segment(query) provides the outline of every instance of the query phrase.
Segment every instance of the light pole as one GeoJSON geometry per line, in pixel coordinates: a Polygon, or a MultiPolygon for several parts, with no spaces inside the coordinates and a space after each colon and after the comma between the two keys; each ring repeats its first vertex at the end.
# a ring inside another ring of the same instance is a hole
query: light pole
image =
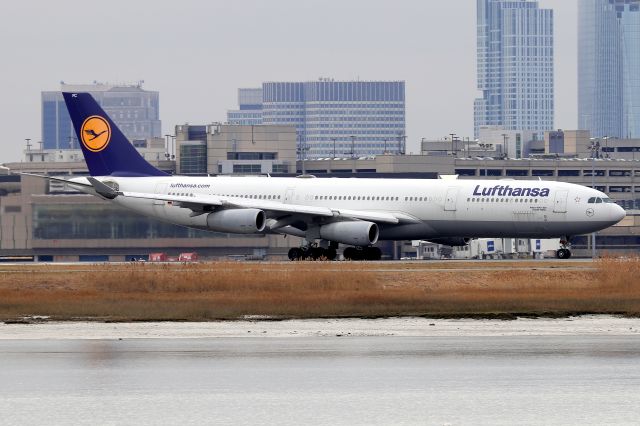
{"type": "Polygon", "coordinates": [[[351,152],[350,152],[352,160],[353,159],[355,159],[355,140],[356,136],[354,135],[352,135],[350,136],[351,140],[351,152]]]}
{"type": "Polygon", "coordinates": [[[508,145],[507,145],[509,137],[508,138],[508,134],[504,133],[502,134],[503,138],[503,151],[505,158],[508,158],[508,145]]]}
{"type": "Polygon", "coordinates": [[[171,154],[170,141],[170,134],[165,134],[166,144],[166,150],[169,155],[168,157],[169,159],[171,154]]]}
{"type": "Polygon", "coordinates": [[[605,147],[604,151],[606,152],[605,156],[607,156],[604,158],[610,158],[610,156],[608,148],[608,141],[610,137],[608,136],[603,136],[602,139],[605,143],[605,147]]]}
{"type": "Polygon", "coordinates": [[[337,158],[336,157],[336,143],[337,139],[338,138],[334,137],[330,139],[333,141],[333,159],[337,158]]]}
{"type": "Polygon", "coordinates": [[[452,154],[455,158],[455,151],[454,142],[456,134],[454,133],[450,133],[451,140],[452,146],[452,154]]]}
{"type": "Polygon", "coordinates": [[[31,149],[31,143],[30,145],[31,138],[25,138],[26,143],[27,151],[30,151],[31,149]]]}
{"type": "Polygon", "coordinates": [[[306,158],[306,152],[309,148],[303,140],[303,138],[302,133],[299,133],[299,142],[297,151],[301,162],[302,164],[302,175],[306,175],[306,166],[305,162],[306,158]]]}
{"type": "MultiPolygon", "coordinates": [[[[599,153],[599,143],[597,139],[591,138],[591,159],[592,169],[591,178],[592,176],[591,183],[591,187],[595,190],[595,160],[599,153]]],[[[596,259],[596,233],[592,231],[591,238],[591,243],[592,259],[596,259]]]]}
{"type": "Polygon", "coordinates": [[[406,138],[407,136],[400,132],[398,134],[398,146],[399,154],[403,156],[406,152],[406,138]]]}

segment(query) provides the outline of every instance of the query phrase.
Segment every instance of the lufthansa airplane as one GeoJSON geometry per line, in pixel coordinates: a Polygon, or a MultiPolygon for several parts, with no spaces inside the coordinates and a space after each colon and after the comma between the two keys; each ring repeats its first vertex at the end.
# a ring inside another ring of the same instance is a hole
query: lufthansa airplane
{"type": "Polygon", "coordinates": [[[477,180],[439,179],[434,180],[290,177],[238,177],[226,176],[204,177],[168,175],[146,162],[89,93],[64,93],[64,98],[84,155],[91,177],[78,177],[67,180],[51,177],[47,179],[60,180],[81,191],[97,196],[130,210],[168,222],[188,227],[225,233],[294,235],[303,238],[303,246],[289,250],[289,259],[321,258],[335,259],[339,243],[348,246],[343,253],[346,259],[380,260],[381,250],[372,246],[379,240],[426,240],[448,245],[465,245],[474,237],[561,238],[562,248],[556,253],[559,258],[570,258],[569,241],[572,236],[594,232],[616,224],[625,216],[625,211],[602,192],[583,186],[553,181],[477,180]]]}

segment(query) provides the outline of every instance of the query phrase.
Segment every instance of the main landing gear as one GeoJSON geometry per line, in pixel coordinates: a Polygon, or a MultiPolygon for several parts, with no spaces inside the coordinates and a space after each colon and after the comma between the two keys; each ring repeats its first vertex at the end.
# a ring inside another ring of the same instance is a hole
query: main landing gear
{"type": "MultiPolygon", "coordinates": [[[[288,253],[288,258],[293,261],[298,260],[335,260],[337,256],[337,244],[333,243],[329,243],[328,247],[322,247],[317,244],[307,246],[291,248],[288,253]]],[[[382,251],[376,247],[348,247],[343,250],[343,255],[346,260],[358,261],[359,260],[380,260],[382,256],[382,251]]]]}
{"type": "Polygon", "coordinates": [[[337,256],[337,252],[335,247],[330,246],[327,248],[320,247],[316,245],[312,246],[308,246],[297,248],[295,247],[290,249],[288,253],[288,258],[293,261],[296,260],[335,260],[337,256]]]}
{"type": "Polygon", "coordinates": [[[346,247],[343,253],[345,260],[369,260],[376,261],[381,259],[382,255],[382,251],[377,247],[346,247]]]}
{"type": "Polygon", "coordinates": [[[571,253],[570,249],[571,245],[569,241],[569,237],[565,237],[567,238],[561,238],[560,243],[560,247],[556,252],[556,257],[559,259],[568,259],[571,257],[571,253]]]}

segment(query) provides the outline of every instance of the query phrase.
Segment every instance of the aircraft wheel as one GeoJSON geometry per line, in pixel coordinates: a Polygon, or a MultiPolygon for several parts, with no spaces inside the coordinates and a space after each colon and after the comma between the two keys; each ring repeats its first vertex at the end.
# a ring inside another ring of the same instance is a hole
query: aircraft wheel
{"type": "Polygon", "coordinates": [[[382,252],[380,248],[376,247],[369,247],[365,249],[365,259],[368,260],[376,261],[380,260],[382,256],[382,252]]]}
{"type": "Polygon", "coordinates": [[[556,253],[556,257],[559,259],[568,259],[570,256],[571,255],[569,250],[561,248],[562,249],[558,249],[556,253]]]}
{"type": "Polygon", "coordinates": [[[320,259],[321,257],[325,256],[325,251],[323,248],[317,247],[315,247],[310,250],[310,257],[314,260],[320,259]]]}
{"type": "Polygon", "coordinates": [[[325,256],[328,260],[332,261],[336,259],[337,255],[337,253],[335,249],[334,248],[330,248],[325,250],[325,256]]]}
{"type": "Polygon", "coordinates": [[[294,248],[296,247],[292,248],[288,251],[288,257],[291,261],[300,260],[303,256],[303,251],[299,248],[294,248]]]}
{"type": "Polygon", "coordinates": [[[353,247],[348,247],[344,249],[343,254],[345,260],[357,260],[356,257],[357,256],[356,249],[353,247]]]}

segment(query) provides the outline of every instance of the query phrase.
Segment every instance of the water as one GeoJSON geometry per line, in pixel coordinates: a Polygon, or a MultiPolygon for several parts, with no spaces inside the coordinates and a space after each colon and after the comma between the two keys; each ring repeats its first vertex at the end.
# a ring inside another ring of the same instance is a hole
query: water
{"type": "Polygon", "coordinates": [[[0,424],[214,424],[385,424],[541,424],[637,424],[640,419],[640,338],[636,336],[500,336],[354,337],[227,337],[194,339],[0,340],[0,424]]]}

